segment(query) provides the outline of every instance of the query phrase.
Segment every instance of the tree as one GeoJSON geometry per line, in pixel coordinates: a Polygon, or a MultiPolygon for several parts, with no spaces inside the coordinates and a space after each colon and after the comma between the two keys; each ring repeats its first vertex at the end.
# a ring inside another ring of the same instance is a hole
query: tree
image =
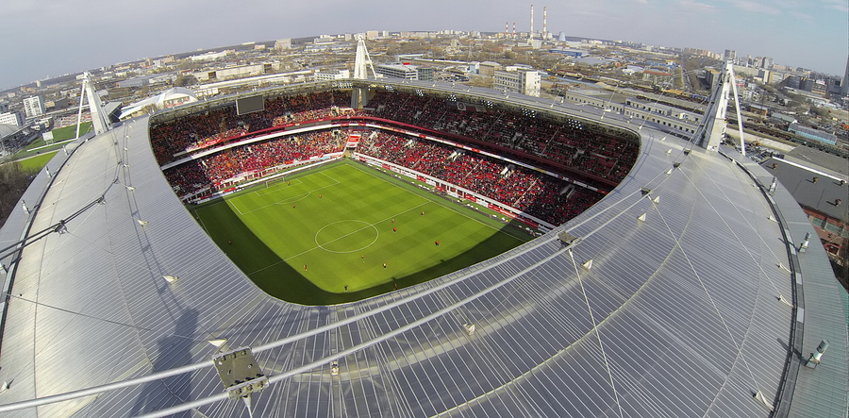
{"type": "Polygon", "coordinates": [[[28,186],[31,180],[30,176],[21,170],[17,162],[6,163],[0,166],[0,225],[4,224],[9,215],[28,186]]]}
{"type": "Polygon", "coordinates": [[[192,85],[197,84],[197,79],[193,75],[189,74],[185,75],[181,74],[177,76],[174,82],[174,86],[179,87],[184,87],[192,85]]]}

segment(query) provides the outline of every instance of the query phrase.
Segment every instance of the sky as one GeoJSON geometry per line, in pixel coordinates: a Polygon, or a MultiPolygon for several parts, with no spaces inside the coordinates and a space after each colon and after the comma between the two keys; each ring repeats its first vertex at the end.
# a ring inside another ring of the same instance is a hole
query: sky
{"type": "MultiPolygon", "coordinates": [[[[518,31],[528,31],[530,2],[510,0],[323,0],[305,1],[283,0],[147,0],[140,2],[93,0],[4,0],[0,12],[0,39],[4,40],[0,60],[0,91],[37,80],[143,58],[248,42],[329,34],[362,32],[368,30],[433,30],[450,29],[494,32],[503,31],[505,22],[516,22],[518,31]]],[[[830,74],[843,75],[849,53],[849,0],[561,0],[548,3],[548,24],[550,32],[582,37],[639,42],[661,46],[702,48],[721,53],[725,49],[735,49],[738,55],[772,56],[777,64],[799,66],[830,74]]],[[[535,29],[541,30],[543,2],[535,3],[535,29]]]]}

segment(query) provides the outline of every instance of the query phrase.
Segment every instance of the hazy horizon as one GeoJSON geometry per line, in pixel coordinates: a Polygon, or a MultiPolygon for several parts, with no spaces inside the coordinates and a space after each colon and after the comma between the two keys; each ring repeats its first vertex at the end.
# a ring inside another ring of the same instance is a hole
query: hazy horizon
{"type": "MultiPolygon", "coordinates": [[[[434,31],[446,29],[488,32],[502,32],[505,22],[516,23],[518,31],[528,31],[530,3],[501,0],[432,1],[428,3],[386,3],[368,0],[355,3],[332,0],[316,4],[282,4],[269,0],[254,1],[237,8],[220,0],[189,0],[178,4],[156,0],[126,11],[115,10],[115,3],[102,0],[87,0],[84,7],[59,0],[47,0],[36,3],[12,0],[0,13],[5,24],[0,31],[2,39],[17,40],[4,49],[4,66],[0,81],[0,90],[6,90],[38,80],[139,59],[250,42],[377,30],[400,31],[434,31]],[[108,9],[105,19],[85,18],[90,15],[103,16],[108,9]]],[[[739,56],[771,56],[776,63],[839,76],[843,74],[849,53],[849,7],[844,0],[817,0],[805,3],[795,0],[762,1],[758,0],[597,0],[589,4],[548,4],[548,25],[551,32],[574,37],[628,41],[668,47],[706,49],[721,53],[725,49],[735,49],[739,56]]],[[[543,3],[535,3],[535,30],[541,32],[543,3]]]]}

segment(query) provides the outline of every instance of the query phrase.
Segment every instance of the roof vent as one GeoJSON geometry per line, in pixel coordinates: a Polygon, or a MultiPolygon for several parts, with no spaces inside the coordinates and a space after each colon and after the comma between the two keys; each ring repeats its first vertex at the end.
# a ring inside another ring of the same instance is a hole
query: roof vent
{"type": "Polygon", "coordinates": [[[798,249],[798,252],[802,253],[806,252],[807,249],[809,245],[810,237],[810,232],[807,232],[803,241],[798,249]]]}
{"type": "Polygon", "coordinates": [[[811,368],[816,368],[818,364],[820,364],[822,360],[822,357],[829,345],[828,340],[823,339],[817,347],[815,352],[811,354],[808,360],[805,365],[806,367],[811,368]]]}
{"type": "Polygon", "coordinates": [[[637,217],[637,220],[642,222],[646,222],[646,218],[647,214],[645,213],[644,213],[637,217]]]}
{"type": "Polygon", "coordinates": [[[582,268],[588,271],[591,270],[591,269],[593,265],[593,260],[591,259],[589,260],[588,260],[582,264],[582,268]]]}

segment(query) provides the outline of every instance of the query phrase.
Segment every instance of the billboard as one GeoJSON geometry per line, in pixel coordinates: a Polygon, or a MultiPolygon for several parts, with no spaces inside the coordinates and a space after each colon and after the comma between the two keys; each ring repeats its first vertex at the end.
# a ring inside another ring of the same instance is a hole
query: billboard
{"type": "Polygon", "coordinates": [[[262,95],[256,95],[258,96],[253,96],[237,99],[236,103],[237,111],[237,115],[241,115],[255,112],[264,110],[264,99],[262,95]]]}

